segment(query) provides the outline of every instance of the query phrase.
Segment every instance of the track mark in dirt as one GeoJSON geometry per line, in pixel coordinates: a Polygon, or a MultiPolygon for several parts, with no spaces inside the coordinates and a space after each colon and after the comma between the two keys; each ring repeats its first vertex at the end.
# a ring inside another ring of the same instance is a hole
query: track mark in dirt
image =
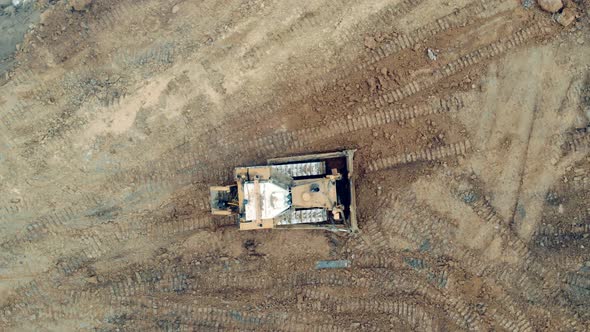
{"type": "Polygon", "coordinates": [[[400,165],[417,162],[428,161],[433,161],[454,156],[465,155],[471,148],[471,144],[468,140],[460,142],[448,144],[437,148],[427,149],[417,151],[389,157],[384,157],[370,162],[367,168],[367,172],[373,172],[394,167],[400,165]]]}
{"type": "Polygon", "coordinates": [[[518,179],[518,184],[516,192],[514,204],[513,205],[511,218],[509,219],[509,223],[512,228],[516,227],[517,221],[523,218],[525,213],[524,206],[518,204],[521,204],[520,199],[522,186],[524,181],[524,176],[526,169],[527,164],[530,143],[536,120],[536,115],[538,112],[538,108],[539,98],[537,95],[535,104],[533,107],[530,124],[527,130],[527,137],[525,143],[525,147],[522,154],[523,158],[521,164],[518,179]]]}

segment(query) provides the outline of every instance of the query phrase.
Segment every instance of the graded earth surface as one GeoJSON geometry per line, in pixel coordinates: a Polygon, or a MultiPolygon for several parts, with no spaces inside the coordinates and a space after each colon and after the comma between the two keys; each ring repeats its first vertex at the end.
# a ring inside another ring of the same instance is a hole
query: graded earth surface
{"type": "Polygon", "coordinates": [[[0,331],[587,331],[590,320],[590,1],[478,0],[300,0],[119,0],[0,1],[0,331]],[[355,174],[359,231],[355,233],[301,230],[239,231],[234,219],[210,215],[209,186],[231,184],[233,167],[264,164],[268,158],[332,151],[355,148],[355,174]],[[349,260],[348,268],[315,269],[320,260],[349,260]]]}

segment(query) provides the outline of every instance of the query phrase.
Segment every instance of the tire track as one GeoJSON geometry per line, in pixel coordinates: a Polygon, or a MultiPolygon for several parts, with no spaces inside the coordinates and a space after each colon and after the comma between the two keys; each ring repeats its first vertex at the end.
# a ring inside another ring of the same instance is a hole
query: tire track
{"type": "MultiPolygon", "coordinates": [[[[501,304],[501,305],[486,309],[482,319],[488,317],[501,326],[512,331],[533,331],[528,317],[522,311],[518,309],[513,299],[503,291],[496,302],[501,304]]],[[[373,221],[361,230],[365,233],[366,243],[361,246],[362,250],[375,250],[387,252],[391,248],[384,236],[387,232],[383,229],[375,222],[373,221]]],[[[476,313],[471,311],[465,312],[465,309],[461,309],[463,316],[464,323],[458,326],[468,326],[466,322],[470,322],[476,313]]],[[[424,243],[421,237],[417,235],[413,237],[408,235],[413,233],[409,232],[402,235],[404,238],[411,239],[413,243],[424,243]]],[[[454,296],[448,295],[443,297],[437,297],[437,301],[443,301],[454,296]]],[[[476,264],[477,260],[473,259],[470,264],[476,264]]],[[[455,321],[461,322],[460,318],[454,317],[455,321]]],[[[485,270],[482,266],[480,270],[485,270]]],[[[438,254],[445,255],[443,252],[438,254]]],[[[388,258],[383,259],[388,261],[388,258]]],[[[500,291],[497,288],[496,292],[500,291]]],[[[436,254],[436,248],[434,254],[436,254]]]]}
{"type": "Polygon", "coordinates": [[[12,131],[14,126],[23,121],[33,116],[32,115],[31,106],[25,103],[21,100],[19,100],[9,109],[5,112],[0,113],[0,121],[4,126],[6,131],[12,131]]]}
{"type": "MultiPolygon", "coordinates": [[[[258,156],[271,155],[291,149],[297,149],[318,141],[325,140],[333,137],[342,136],[354,132],[368,129],[389,124],[396,124],[400,125],[405,123],[409,120],[430,115],[447,113],[459,111],[464,108],[463,100],[458,96],[453,96],[445,99],[439,99],[431,104],[412,106],[414,107],[387,107],[371,112],[368,111],[372,108],[364,107],[359,108],[360,115],[351,115],[346,119],[333,121],[326,125],[305,128],[289,132],[282,133],[274,135],[264,136],[253,140],[247,141],[242,144],[246,149],[258,151],[258,156]]],[[[229,150],[234,143],[230,141],[222,141],[222,149],[229,150]]]]}
{"type": "Polygon", "coordinates": [[[467,140],[457,143],[453,143],[436,148],[428,149],[387,157],[379,158],[370,162],[367,167],[367,172],[374,172],[410,163],[439,160],[445,158],[457,156],[465,156],[471,149],[471,143],[467,140]]]}
{"type": "Polygon", "coordinates": [[[534,237],[534,243],[540,246],[545,247],[550,249],[553,248],[568,247],[575,246],[581,242],[588,242],[588,238],[590,237],[590,215],[586,213],[570,223],[562,223],[558,225],[548,224],[544,224],[538,228],[534,237]]]}
{"type": "MultiPolygon", "coordinates": [[[[451,245],[447,239],[455,238],[456,229],[452,221],[443,219],[429,212],[427,208],[418,204],[413,196],[407,194],[398,197],[384,217],[385,223],[381,226],[374,226],[369,229],[369,238],[375,233],[383,232],[387,235],[387,230],[391,230],[418,246],[422,244],[425,239],[430,239],[431,243],[436,243],[432,249],[433,254],[454,257],[468,270],[493,282],[497,282],[507,289],[518,289],[518,297],[524,297],[537,303],[552,306],[557,305],[553,300],[559,290],[558,277],[554,272],[543,267],[530,255],[517,267],[506,264],[498,264],[492,267],[491,262],[485,262],[481,260],[482,255],[472,250],[451,245]],[[542,279],[537,281],[529,276],[531,272],[542,279]],[[417,222],[408,222],[412,220],[417,222]]],[[[388,241],[384,236],[376,235],[377,240],[381,237],[381,241],[388,241]]],[[[530,323],[528,323],[526,330],[530,327],[530,323]]]]}
{"type": "MultiPolygon", "coordinates": [[[[420,91],[422,86],[431,85],[435,83],[443,77],[448,77],[458,72],[468,66],[471,66],[491,57],[496,56],[525,42],[525,41],[542,32],[548,32],[545,21],[543,21],[516,33],[510,37],[492,44],[466,55],[438,70],[434,75],[434,80],[428,84],[424,85],[416,81],[410,83],[404,87],[385,95],[374,101],[376,107],[384,106],[386,102],[391,100],[398,101],[405,97],[420,91]]],[[[256,112],[258,114],[265,112],[256,112]]],[[[312,133],[307,135],[314,135],[312,133]]],[[[287,137],[282,139],[289,139],[287,137]]],[[[209,172],[203,172],[209,174],[209,172]]]]}
{"type": "MultiPolygon", "coordinates": [[[[433,307],[441,303],[443,308],[451,321],[458,326],[467,330],[481,331],[486,324],[481,320],[480,315],[473,310],[465,301],[454,296],[452,296],[428,283],[414,279],[407,279],[403,276],[394,268],[395,272],[388,272],[383,277],[385,285],[380,281],[367,283],[362,282],[356,286],[362,286],[367,288],[390,289],[397,291],[403,290],[409,294],[416,294],[425,298],[433,307]],[[386,286],[387,283],[393,281],[393,285],[386,286]]],[[[431,327],[434,325],[427,315],[422,315],[412,312],[407,303],[399,302],[397,303],[389,301],[382,302],[375,299],[354,299],[342,300],[334,298],[331,300],[336,303],[335,311],[340,312],[355,312],[359,310],[367,312],[373,312],[375,311],[395,314],[415,326],[431,327]]],[[[324,298],[332,298],[326,294],[314,297],[321,299],[324,298]]],[[[419,308],[418,312],[425,312],[427,308],[419,308]]],[[[382,260],[386,261],[388,256],[383,256],[382,260]]],[[[406,272],[405,275],[410,274],[406,272]]]]}
{"type": "Polygon", "coordinates": [[[88,211],[87,206],[95,206],[100,203],[95,195],[82,195],[82,203],[74,204],[64,208],[58,209],[47,214],[39,216],[26,226],[22,234],[13,237],[9,240],[5,241],[0,244],[0,247],[9,252],[27,243],[36,241],[48,235],[55,235],[61,229],[67,227],[67,223],[76,219],[86,211],[88,211]]]}
{"type": "Polygon", "coordinates": [[[219,222],[211,222],[210,216],[188,219],[173,223],[159,224],[146,224],[144,231],[138,231],[116,225],[109,225],[114,236],[106,230],[94,230],[78,235],[77,240],[81,249],[73,249],[69,256],[63,256],[58,259],[51,270],[44,274],[42,279],[34,280],[17,290],[7,301],[11,302],[0,307],[0,319],[6,323],[14,322],[16,314],[27,318],[35,313],[34,309],[41,312],[50,310],[53,305],[53,297],[47,295],[56,289],[54,283],[58,281],[71,276],[97,260],[113,251],[118,247],[126,243],[135,242],[139,239],[148,239],[152,241],[160,241],[172,238],[180,234],[211,227],[217,227],[219,222]]]}
{"type": "Polygon", "coordinates": [[[563,154],[567,154],[576,152],[581,151],[588,151],[590,148],[590,127],[585,127],[566,134],[566,138],[564,143],[562,145],[562,150],[563,154]]]}
{"type": "MultiPolygon", "coordinates": [[[[318,17],[311,12],[304,12],[297,21],[287,28],[279,32],[267,36],[255,46],[248,50],[241,59],[243,68],[247,69],[251,69],[257,65],[265,55],[270,47],[267,43],[276,43],[283,47],[288,38],[301,30],[316,28],[322,24],[324,20],[329,20],[335,17],[335,13],[339,12],[341,7],[345,6],[351,1],[345,0],[338,0],[329,3],[322,8],[323,13],[329,13],[330,17],[321,17],[321,12],[318,17]]],[[[408,13],[419,5],[425,0],[402,0],[404,1],[389,5],[348,29],[341,32],[341,43],[353,47],[360,45],[361,35],[358,31],[369,31],[374,26],[387,26],[398,17],[408,13]]],[[[348,57],[347,61],[353,61],[354,59],[348,57]]]]}
{"type": "Polygon", "coordinates": [[[441,67],[433,71],[431,75],[409,82],[404,86],[376,97],[371,98],[371,102],[377,107],[392,103],[398,102],[434,86],[444,79],[457,74],[468,68],[471,68],[483,62],[499,56],[506,53],[511,50],[523,45],[534,38],[550,34],[552,31],[549,21],[541,20],[507,37],[479,48],[469,53],[465,54],[441,67]]]}
{"type": "Polygon", "coordinates": [[[347,314],[370,313],[378,313],[390,315],[394,315],[400,318],[414,330],[425,331],[435,331],[434,327],[435,325],[434,320],[424,307],[413,302],[402,300],[387,300],[375,299],[369,300],[356,298],[346,299],[341,299],[325,293],[316,290],[304,289],[300,294],[304,299],[321,301],[318,306],[311,302],[311,308],[315,310],[317,308],[322,311],[329,313],[347,314]]]}
{"type": "Polygon", "coordinates": [[[155,298],[147,299],[143,299],[135,300],[126,306],[121,306],[119,312],[125,312],[131,309],[141,313],[143,308],[153,308],[150,311],[150,316],[166,316],[170,315],[175,316],[179,315],[187,320],[187,324],[206,325],[213,323],[215,327],[226,329],[240,329],[249,328],[257,330],[311,331],[324,332],[332,332],[347,331],[343,328],[332,324],[304,323],[309,319],[304,314],[300,313],[272,312],[263,314],[231,309],[222,309],[214,307],[208,307],[200,305],[196,300],[191,303],[174,303],[168,300],[155,298]]]}
{"type": "Polygon", "coordinates": [[[364,62],[357,67],[359,71],[364,69],[387,57],[391,56],[405,49],[411,48],[423,41],[431,38],[448,30],[460,28],[464,26],[472,24],[474,21],[489,18],[508,8],[515,8],[514,1],[508,0],[479,0],[470,3],[470,4],[452,13],[427,24],[407,34],[403,34],[398,36],[394,39],[378,47],[373,51],[370,59],[364,62]]]}
{"type": "Polygon", "coordinates": [[[110,8],[101,13],[99,18],[96,20],[88,23],[88,27],[93,33],[98,34],[107,30],[111,30],[121,22],[127,22],[132,17],[136,17],[144,12],[143,1],[126,1],[116,6],[110,8]]]}
{"type": "MultiPolygon", "coordinates": [[[[413,31],[406,35],[401,35],[392,41],[380,46],[372,52],[369,60],[362,61],[360,65],[354,67],[350,70],[344,70],[340,69],[322,72],[322,78],[317,80],[309,81],[303,87],[297,97],[302,98],[310,94],[316,93],[320,93],[333,82],[341,80],[371,66],[377,62],[387,57],[391,56],[404,49],[412,47],[422,40],[427,39],[451,29],[465,26],[474,22],[474,17],[482,19],[493,16],[501,10],[503,5],[514,5],[513,1],[507,0],[497,0],[489,1],[479,0],[442,18],[429,23],[422,27],[413,31]]],[[[353,41],[360,43],[356,31],[363,31],[354,28],[351,32],[352,36],[348,36],[345,40],[353,41]]],[[[359,61],[354,57],[353,59],[348,59],[350,63],[359,61]]],[[[416,7],[420,3],[415,3],[416,7]]]]}

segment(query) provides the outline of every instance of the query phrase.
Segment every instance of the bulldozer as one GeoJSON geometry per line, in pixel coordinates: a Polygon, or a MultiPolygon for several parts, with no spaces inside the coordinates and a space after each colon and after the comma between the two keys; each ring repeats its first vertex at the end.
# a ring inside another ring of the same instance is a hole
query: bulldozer
{"type": "Polygon", "coordinates": [[[241,167],[234,168],[235,184],[210,187],[210,197],[211,211],[212,215],[235,216],[240,230],[277,229],[322,229],[336,231],[357,232],[357,226],[353,165],[354,149],[334,152],[269,159],[266,165],[241,167]]]}

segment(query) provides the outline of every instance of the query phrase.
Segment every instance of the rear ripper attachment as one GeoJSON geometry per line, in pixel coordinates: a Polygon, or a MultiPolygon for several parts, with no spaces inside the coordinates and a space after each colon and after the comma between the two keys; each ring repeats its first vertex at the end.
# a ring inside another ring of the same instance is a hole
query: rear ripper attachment
{"type": "Polygon", "coordinates": [[[353,158],[355,150],[345,150],[343,151],[282,158],[269,159],[266,166],[237,167],[234,171],[236,184],[225,186],[215,186],[210,188],[210,202],[213,215],[236,215],[241,230],[269,229],[273,228],[288,229],[325,229],[335,231],[357,231],[355,194],[353,178],[353,158]]]}

